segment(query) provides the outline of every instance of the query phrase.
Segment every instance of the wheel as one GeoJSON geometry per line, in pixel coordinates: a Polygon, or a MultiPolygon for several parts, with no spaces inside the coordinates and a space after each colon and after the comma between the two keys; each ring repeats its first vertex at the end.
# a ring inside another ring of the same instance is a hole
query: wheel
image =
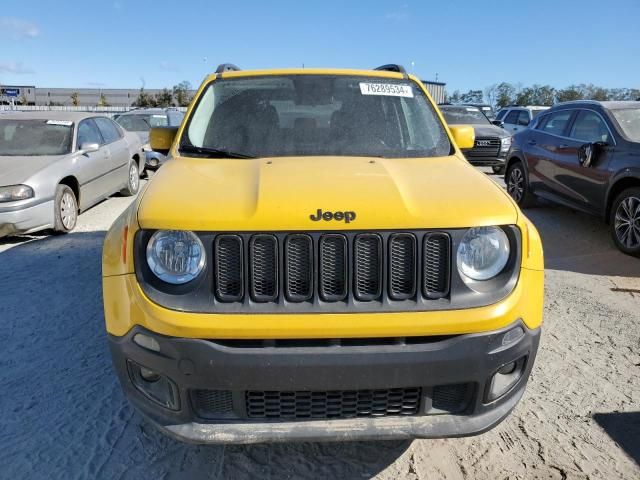
{"type": "Polygon", "coordinates": [[[493,169],[494,174],[499,175],[503,175],[505,172],[505,166],[503,165],[499,166],[492,166],[492,171],[493,169]]]}
{"type": "Polygon", "coordinates": [[[521,208],[527,208],[535,205],[535,197],[530,191],[530,189],[522,162],[518,161],[510,166],[505,178],[508,193],[516,202],[521,208]]]}
{"type": "Polygon", "coordinates": [[[140,177],[138,165],[135,161],[131,161],[129,166],[128,173],[127,185],[120,193],[125,196],[131,196],[135,195],[138,191],[140,182],[140,177]]]}
{"type": "Polygon", "coordinates": [[[610,226],[613,239],[617,247],[623,252],[630,255],[640,256],[640,187],[634,187],[625,190],[618,195],[612,206],[610,221],[610,226]]]}
{"type": "Polygon", "coordinates": [[[72,189],[66,185],[58,185],[56,188],[54,204],[54,233],[67,233],[73,230],[76,226],[78,215],[78,206],[76,197],[72,189]]]}

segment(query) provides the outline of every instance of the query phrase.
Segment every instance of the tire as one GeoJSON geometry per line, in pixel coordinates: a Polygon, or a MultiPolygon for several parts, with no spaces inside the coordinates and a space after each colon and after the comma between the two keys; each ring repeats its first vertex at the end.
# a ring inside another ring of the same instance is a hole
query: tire
{"type": "Polygon", "coordinates": [[[120,193],[125,196],[131,196],[135,195],[138,191],[140,184],[140,177],[139,168],[136,161],[131,161],[128,169],[126,187],[122,189],[120,193]]]}
{"type": "Polygon", "coordinates": [[[67,233],[73,230],[77,224],[78,212],[78,206],[76,197],[72,189],[66,185],[58,185],[56,188],[54,204],[54,232],[57,234],[62,234],[67,233]]]}
{"type": "Polygon", "coordinates": [[[613,240],[618,249],[627,254],[640,257],[640,187],[633,187],[625,190],[619,194],[613,202],[610,217],[610,227],[613,240]]]}
{"type": "Polygon", "coordinates": [[[505,172],[505,168],[507,168],[503,165],[501,166],[492,166],[492,171],[493,169],[494,174],[499,175],[503,175],[505,172]]]}
{"type": "Polygon", "coordinates": [[[535,196],[531,193],[526,173],[523,165],[521,161],[517,161],[511,165],[505,175],[505,182],[507,186],[507,191],[509,194],[521,208],[528,208],[535,205],[535,196]]]}

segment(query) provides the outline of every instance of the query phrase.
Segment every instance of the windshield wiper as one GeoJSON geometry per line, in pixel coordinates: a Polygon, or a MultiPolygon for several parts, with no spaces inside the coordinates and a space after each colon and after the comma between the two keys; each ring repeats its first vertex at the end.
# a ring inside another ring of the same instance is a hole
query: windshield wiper
{"type": "Polygon", "coordinates": [[[204,156],[212,158],[237,158],[242,159],[257,158],[254,156],[238,152],[235,152],[224,149],[211,148],[205,147],[199,147],[187,144],[180,147],[181,152],[193,153],[204,156]]]}

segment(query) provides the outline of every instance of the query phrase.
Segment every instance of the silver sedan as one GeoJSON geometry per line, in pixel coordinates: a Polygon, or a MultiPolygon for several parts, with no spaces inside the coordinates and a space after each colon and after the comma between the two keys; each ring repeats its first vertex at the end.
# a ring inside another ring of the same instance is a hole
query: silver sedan
{"type": "Polygon", "coordinates": [[[135,195],[139,187],[139,174],[144,165],[144,154],[140,140],[135,134],[127,132],[106,116],[90,113],[44,111],[40,112],[19,112],[0,115],[0,237],[18,233],[29,233],[45,229],[52,229],[58,233],[70,232],[76,225],[78,214],[118,191],[125,195],[135,195]]]}

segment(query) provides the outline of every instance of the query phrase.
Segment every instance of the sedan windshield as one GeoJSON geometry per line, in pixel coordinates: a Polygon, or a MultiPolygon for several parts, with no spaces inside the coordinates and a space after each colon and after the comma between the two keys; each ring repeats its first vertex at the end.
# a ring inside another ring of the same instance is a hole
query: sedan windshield
{"type": "Polygon", "coordinates": [[[61,155],[70,153],[72,142],[72,122],[59,120],[31,120],[0,119],[0,156],[30,156],[61,155]]]}
{"type": "Polygon", "coordinates": [[[166,115],[158,114],[127,114],[119,116],[115,119],[117,123],[121,125],[125,130],[135,132],[148,132],[153,127],[162,127],[168,125],[168,119],[166,115]]]}
{"type": "Polygon", "coordinates": [[[441,110],[448,124],[454,125],[463,124],[467,124],[486,125],[490,123],[486,116],[476,107],[458,107],[442,106],[441,110]]]}
{"type": "Polygon", "coordinates": [[[625,135],[634,142],[640,142],[640,108],[633,108],[629,109],[619,109],[611,110],[612,113],[625,135]]]}
{"type": "Polygon", "coordinates": [[[182,153],[199,156],[244,158],[249,157],[335,155],[340,156],[411,157],[428,157],[449,155],[451,148],[448,137],[433,108],[422,91],[414,82],[382,78],[318,75],[271,76],[220,80],[212,82],[201,96],[189,120],[180,144],[182,153]]]}

